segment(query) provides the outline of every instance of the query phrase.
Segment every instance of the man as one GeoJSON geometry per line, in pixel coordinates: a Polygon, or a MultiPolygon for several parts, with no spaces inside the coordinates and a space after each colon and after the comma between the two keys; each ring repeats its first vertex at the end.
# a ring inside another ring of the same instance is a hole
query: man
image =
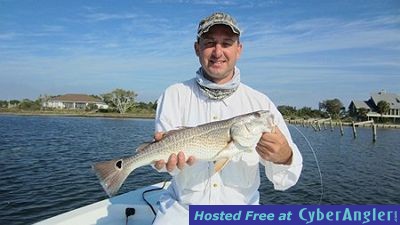
{"type": "Polygon", "coordinates": [[[298,180],[302,167],[302,157],[292,139],[282,116],[268,97],[240,82],[240,72],[236,65],[242,51],[242,45],[239,39],[241,32],[236,22],[230,15],[223,13],[215,13],[199,22],[197,40],[194,45],[195,52],[199,59],[201,66],[193,79],[170,86],[159,99],[155,124],[156,132],[155,136],[156,140],[162,139],[162,133],[182,127],[192,127],[201,124],[225,119],[262,109],[272,111],[276,126],[271,133],[264,133],[254,151],[250,153],[246,152],[235,156],[220,172],[213,174],[214,168],[214,162],[197,161],[193,156],[188,156],[181,152],[177,155],[172,154],[167,162],[160,160],[155,163],[154,167],[160,171],[168,171],[173,177],[167,193],[161,197],[159,210],[154,224],[188,224],[188,205],[193,204],[259,204],[259,194],[258,189],[260,184],[259,163],[263,165],[267,178],[274,184],[274,188],[278,190],[284,190],[294,185],[298,180]]]}

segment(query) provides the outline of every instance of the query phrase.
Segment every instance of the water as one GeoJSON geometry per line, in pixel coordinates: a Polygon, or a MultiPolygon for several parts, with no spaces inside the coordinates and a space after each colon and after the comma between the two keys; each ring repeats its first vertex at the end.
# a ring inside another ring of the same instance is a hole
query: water
{"type": "MultiPolygon", "coordinates": [[[[131,154],[139,144],[152,139],[154,120],[118,119],[22,116],[6,116],[2,115],[0,121],[0,224],[28,224],[107,198],[89,166],[94,162],[131,154]]],[[[323,194],[321,204],[400,204],[400,174],[398,170],[400,163],[400,130],[390,129],[377,129],[378,138],[376,143],[372,143],[372,131],[367,128],[358,128],[358,137],[354,140],[350,128],[344,128],[345,135],[341,136],[337,128],[333,131],[314,132],[312,128],[297,127],[309,140],[319,161],[323,182],[323,194]]],[[[293,138],[301,150],[304,160],[304,170],[297,185],[286,191],[274,191],[272,185],[262,172],[263,180],[260,189],[262,204],[318,204],[322,193],[318,168],[312,152],[306,141],[297,130],[290,126],[293,138]]],[[[135,170],[135,179],[128,179],[119,193],[122,193],[168,179],[170,175],[155,172],[150,166],[135,170]]]]}

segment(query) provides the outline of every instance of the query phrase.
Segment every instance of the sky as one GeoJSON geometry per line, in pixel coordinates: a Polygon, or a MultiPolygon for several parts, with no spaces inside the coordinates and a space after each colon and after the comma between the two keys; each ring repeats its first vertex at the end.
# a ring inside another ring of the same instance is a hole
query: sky
{"type": "Polygon", "coordinates": [[[347,107],[352,100],[368,100],[371,93],[383,91],[400,94],[400,0],[337,0],[333,1],[309,0],[272,0],[252,1],[230,0],[157,0],[146,1],[122,0],[116,1],[98,0],[94,1],[76,0],[0,0],[0,100],[25,99],[35,100],[41,95],[58,95],[72,93],[101,95],[117,88],[135,91],[138,95],[137,100],[147,102],[156,100],[169,85],[193,78],[200,65],[193,49],[199,20],[215,12],[226,12],[235,17],[242,31],[243,52],[237,64],[241,72],[241,81],[271,98],[276,105],[289,105],[298,108],[306,107],[317,108],[320,101],[337,98],[347,107]]]}

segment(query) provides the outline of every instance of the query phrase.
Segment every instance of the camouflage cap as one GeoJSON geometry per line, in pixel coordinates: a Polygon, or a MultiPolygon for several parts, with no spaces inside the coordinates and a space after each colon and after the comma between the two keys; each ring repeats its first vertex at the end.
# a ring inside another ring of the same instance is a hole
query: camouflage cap
{"type": "Polygon", "coordinates": [[[211,27],[218,24],[226,25],[230,27],[234,33],[240,35],[241,32],[239,28],[235,19],[231,16],[225,13],[220,12],[216,12],[200,21],[198,28],[197,37],[199,37],[203,34],[208,32],[210,28],[211,27]]]}

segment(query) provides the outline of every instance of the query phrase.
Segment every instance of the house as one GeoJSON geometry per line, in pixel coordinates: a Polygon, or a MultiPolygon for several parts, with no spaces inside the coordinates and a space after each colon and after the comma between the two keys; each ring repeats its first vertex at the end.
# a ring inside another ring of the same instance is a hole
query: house
{"type": "Polygon", "coordinates": [[[348,108],[349,108],[349,114],[354,117],[359,116],[359,113],[363,110],[365,114],[366,114],[373,111],[371,110],[375,107],[373,105],[369,105],[370,103],[369,101],[353,100],[350,104],[348,108]]]}
{"type": "Polygon", "coordinates": [[[366,114],[368,120],[371,118],[382,118],[380,117],[389,118],[393,118],[394,121],[400,118],[400,95],[392,93],[387,93],[384,91],[376,93],[372,93],[370,99],[366,101],[352,100],[349,106],[349,111],[350,115],[356,116],[363,109],[366,114]],[[377,106],[380,101],[384,101],[389,103],[390,108],[388,113],[382,115],[378,112],[378,108],[377,106]]]}
{"type": "Polygon", "coordinates": [[[92,105],[96,105],[98,109],[108,109],[108,105],[99,99],[92,96],[87,95],[83,94],[66,94],[59,96],[53,97],[43,103],[43,107],[49,108],[64,109],[85,109],[92,104],[92,105]]]}

